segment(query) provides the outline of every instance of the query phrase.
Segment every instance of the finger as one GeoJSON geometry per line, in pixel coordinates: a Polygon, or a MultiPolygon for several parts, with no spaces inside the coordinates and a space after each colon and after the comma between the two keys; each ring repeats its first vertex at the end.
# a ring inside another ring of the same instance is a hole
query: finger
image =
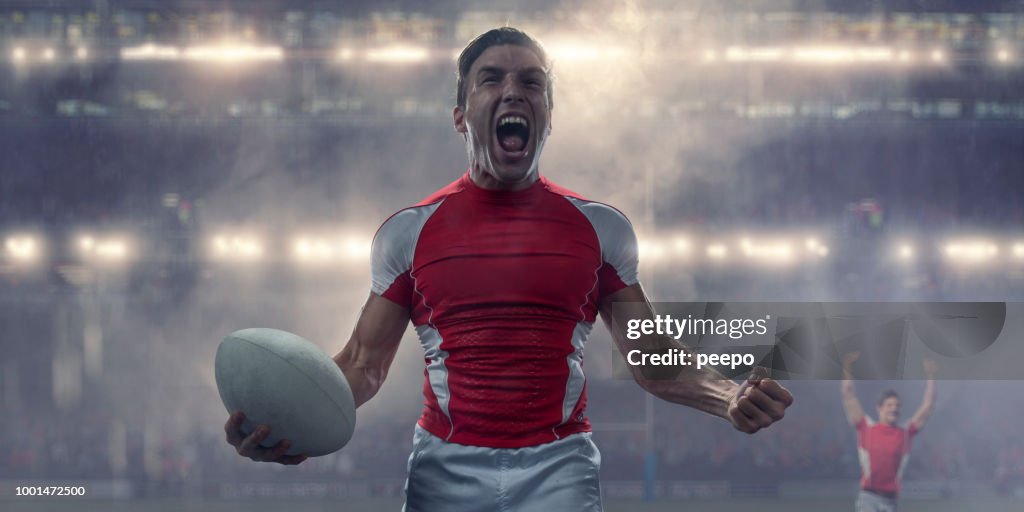
{"type": "Polygon", "coordinates": [[[276,462],[283,465],[297,465],[301,463],[309,457],[305,455],[294,455],[292,456],[283,456],[277,459],[276,462]]]}
{"type": "Polygon", "coordinates": [[[746,397],[760,410],[769,416],[773,422],[783,419],[785,412],[785,405],[781,402],[774,399],[765,392],[758,388],[754,388],[746,397]]]}
{"type": "Polygon", "coordinates": [[[764,392],[773,399],[782,403],[786,408],[792,405],[794,401],[793,395],[784,387],[776,381],[771,379],[764,379],[759,386],[758,389],[764,392]]]}
{"type": "Polygon", "coordinates": [[[770,426],[774,421],[763,411],[748,398],[741,398],[737,404],[739,409],[750,421],[760,429],[770,426]]]}
{"type": "Polygon", "coordinates": [[[291,444],[289,440],[282,439],[273,447],[271,449],[268,455],[268,459],[272,461],[277,461],[286,455],[286,452],[291,448],[291,444]]]}
{"type": "Polygon", "coordinates": [[[227,442],[236,447],[242,442],[245,437],[240,428],[246,416],[240,411],[236,411],[230,415],[224,427],[227,442]]]}
{"type": "Polygon", "coordinates": [[[759,430],[758,426],[740,410],[739,403],[738,401],[736,407],[730,411],[730,416],[736,428],[742,432],[752,434],[759,430]]]}
{"type": "Polygon", "coordinates": [[[260,456],[266,451],[260,449],[259,444],[269,435],[270,429],[267,425],[260,425],[238,445],[238,454],[252,458],[260,456]]]}

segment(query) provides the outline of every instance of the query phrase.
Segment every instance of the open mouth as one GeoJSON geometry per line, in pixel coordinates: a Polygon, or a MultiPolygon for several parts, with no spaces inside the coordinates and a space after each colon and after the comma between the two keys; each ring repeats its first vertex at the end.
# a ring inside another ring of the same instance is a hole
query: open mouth
{"type": "Polygon", "coordinates": [[[524,151],[526,147],[530,132],[529,123],[525,117],[517,114],[508,114],[499,118],[495,132],[500,147],[507,152],[516,153],[524,151]]]}

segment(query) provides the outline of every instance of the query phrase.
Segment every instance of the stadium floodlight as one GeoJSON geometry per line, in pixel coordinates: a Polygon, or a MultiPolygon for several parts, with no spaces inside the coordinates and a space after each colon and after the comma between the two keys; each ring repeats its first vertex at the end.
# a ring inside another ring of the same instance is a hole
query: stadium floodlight
{"type": "Polygon", "coordinates": [[[25,235],[8,237],[5,242],[5,248],[7,256],[13,261],[20,263],[31,263],[36,261],[39,256],[39,241],[34,237],[25,235]]]}
{"type": "Polygon", "coordinates": [[[260,61],[281,61],[284,57],[284,50],[278,46],[260,46],[223,44],[208,46],[191,46],[184,48],[183,57],[188,60],[208,62],[228,63],[260,61]]]}
{"type": "Polygon", "coordinates": [[[1024,259],[1024,243],[1015,243],[1012,248],[1012,252],[1015,257],[1019,259],[1024,259]]]}
{"type": "Polygon", "coordinates": [[[125,261],[129,255],[129,243],[124,237],[108,237],[102,238],[87,234],[78,237],[78,249],[83,258],[94,263],[117,263],[125,261]]]}
{"type": "Polygon", "coordinates": [[[1002,49],[997,50],[995,56],[996,61],[1002,64],[1008,64],[1012,59],[1012,55],[1009,50],[1004,48],[1000,48],[1002,49]]]}
{"type": "Polygon", "coordinates": [[[713,50],[704,50],[702,57],[703,62],[715,62],[718,58],[717,53],[713,50]]]}
{"type": "Polygon", "coordinates": [[[673,247],[676,254],[683,256],[689,256],[692,250],[690,239],[680,236],[673,239],[673,247]]]}
{"type": "Polygon", "coordinates": [[[45,48],[42,52],[42,59],[46,61],[51,61],[55,60],[56,56],[56,51],[52,48],[45,48]]]}
{"type": "Polygon", "coordinates": [[[14,48],[11,53],[11,58],[16,62],[24,62],[27,57],[27,53],[24,47],[18,47],[14,48]]]}
{"type": "Polygon", "coordinates": [[[178,60],[181,56],[181,49],[171,46],[156,45],[152,43],[147,43],[139,46],[129,47],[122,48],[120,54],[122,59],[127,60],[178,60]]]}
{"type": "Polygon", "coordinates": [[[627,52],[624,48],[613,46],[594,46],[583,44],[568,42],[557,42],[545,45],[545,49],[555,62],[590,62],[607,59],[620,59],[626,56],[627,52]]]}
{"type": "Polygon", "coordinates": [[[833,46],[808,46],[793,48],[791,54],[794,61],[799,63],[822,64],[874,63],[883,62],[891,62],[897,57],[891,47],[855,47],[833,46]]]}
{"type": "Polygon", "coordinates": [[[741,252],[749,259],[759,263],[773,264],[788,263],[793,261],[793,252],[791,244],[784,240],[778,240],[754,242],[747,238],[743,238],[740,243],[741,252]]]}
{"type": "Polygon", "coordinates": [[[994,243],[983,241],[961,241],[947,243],[944,249],[946,256],[951,260],[958,263],[964,263],[969,264],[990,261],[999,255],[998,247],[994,243]]]}
{"type": "Polygon", "coordinates": [[[407,63],[416,63],[426,61],[429,57],[429,53],[428,49],[423,47],[403,46],[391,46],[367,50],[364,57],[366,61],[382,63],[394,63],[398,64],[407,63]]]}
{"type": "Polygon", "coordinates": [[[663,245],[657,241],[647,240],[638,240],[638,254],[641,260],[646,259],[653,261],[661,260],[665,255],[665,250],[663,245]]]}
{"type": "Polygon", "coordinates": [[[706,253],[709,258],[716,260],[721,260],[725,259],[728,255],[728,251],[727,247],[723,244],[717,243],[709,244],[706,248],[706,253]]]}
{"type": "Polygon", "coordinates": [[[87,47],[81,46],[76,49],[75,55],[78,60],[84,60],[88,58],[89,53],[87,47]]]}
{"type": "Polygon", "coordinates": [[[343,61],[348,61],[352,60],[355,56],[355,51],[350,48],[342,48],[337,51],[336,56],[337,59],[343,61]]]}
{"type": "Polygon", "coordinates": [[[348,259],[360,261],[370,260],[372,239],[351,236],[342,241],[342,252],[348,259]]]}
{"type": "Polygon", "coordinates": [[[244,235],[236,235],[228,236],[220,235],[213,238],[212,245],[213,251],[213,255],[216,259],[226,261],[257,261],[263,258],[264,252],[263,243],[258,238],[244,235]]]}
{"type": "Polygon", "coordinates": [[[777,47],[761,47],[755,48],[733,47],[728,47],[725,53],[725,60],[732,62],[771,62],[780,61],[785,55],[785,49],[777,47]]]}
{"type": "Polygon", "coordinates": [[[915,257],[915,248],[911,243],[907,242],[903,242],[898,245],[897,250],[897,255],[900,260],[906,262],[912,261],[915,257]]]}
{"type": "Polygon", "coordinates": [[[930,58],[932,62],[940,63],[945,61],[945,54],[941,50],[937,49],[933,49],[930,54],[930,58]]]}

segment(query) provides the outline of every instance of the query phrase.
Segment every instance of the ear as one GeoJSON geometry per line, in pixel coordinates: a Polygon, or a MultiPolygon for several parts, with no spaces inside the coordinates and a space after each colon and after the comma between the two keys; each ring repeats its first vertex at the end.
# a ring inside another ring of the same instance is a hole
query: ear
{"type": "Polygon", "coordinates": [[[461,107],[457,106],[453,110],[453,119],[454,127],[456,132],[466,134],[467,130],[465,119],[465,113],[461,107]]]}

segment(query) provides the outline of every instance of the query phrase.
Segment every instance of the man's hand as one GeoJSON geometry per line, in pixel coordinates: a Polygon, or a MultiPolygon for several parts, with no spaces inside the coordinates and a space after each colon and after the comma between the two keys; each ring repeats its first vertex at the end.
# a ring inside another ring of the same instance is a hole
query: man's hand
{"type": "Polygon", "coordinates": [[[750,434],[767,427],[784,418],[785,411],[794,401],[792,394],[775,380],[759,376],[755,372],[741,385],[728,410],[728,418],[737,430],[750,434]]]}
{"type": "Polygon", "coordinates": [[[933,379],[938,369],[938,365],[934,360],[930,359],[925,359],[923,362],[923,366],[928,379],[933,379]]]}
{"type": "Polygon", "coordinates": [[[259,425],[248,437],[242,432],[241,426],[245,419],[244,413],[236,410],[229,418],[224,426],[227,442],[236,448],[239,455],[260,462],[274,462],[285,465],[297,465],[309,458],[304,455],[285,455],[291,445],[290,441],[282,439],[274,447],[266,448],[259,446],[261,442],[266,439],[270,432],[270,427],[266,425],[259,425]]]}
{"type": "Polygon", "coordinates": [[[852,367],[854,363],[858,360],[860,356],[860,352],[851,352],[844,355],[842,359],[842,364],[844,371],[852,373],[852,367]]]}

